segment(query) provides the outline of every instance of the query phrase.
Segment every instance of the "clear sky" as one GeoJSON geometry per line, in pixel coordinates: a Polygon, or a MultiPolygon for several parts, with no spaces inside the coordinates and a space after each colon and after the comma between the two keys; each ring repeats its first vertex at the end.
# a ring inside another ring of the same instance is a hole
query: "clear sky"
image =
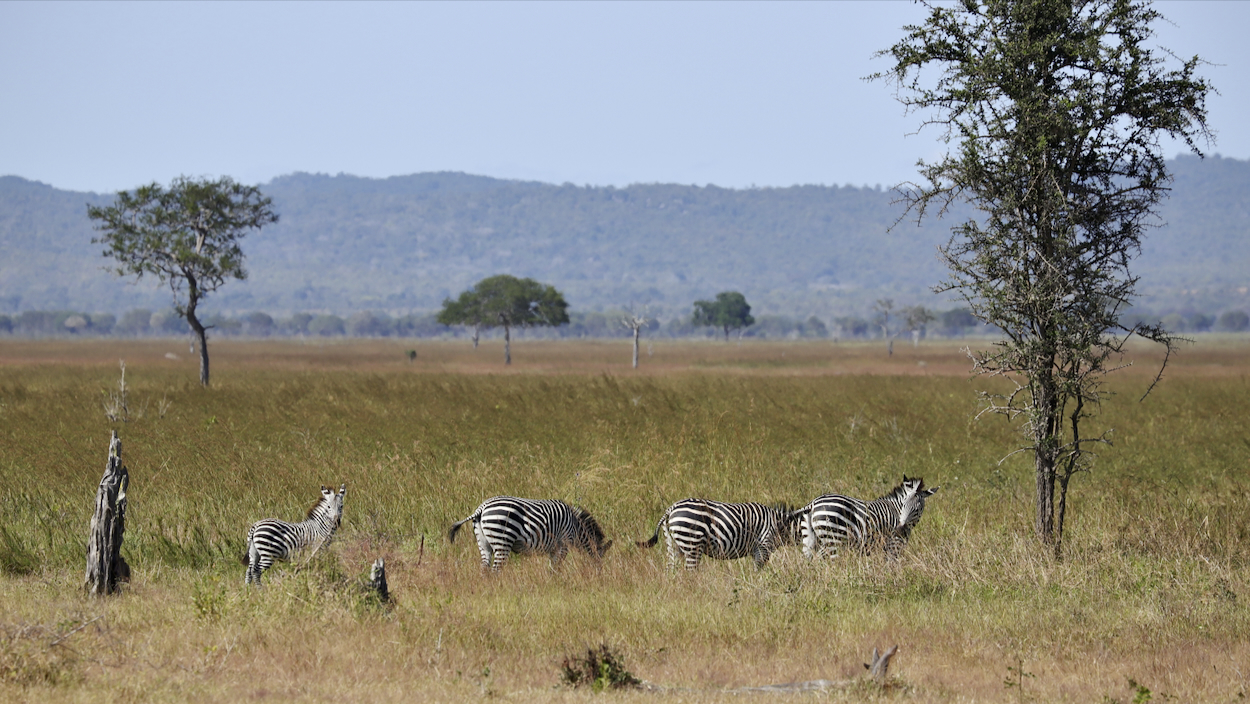
{"type": "MultiPolygon", "coordinates": [[[[923,18],[923,8],[906,2],[632,2],[528,3],[306,3],[0,2],[0,175],[16,175],[72,190],[114,191],[175,177],[228,175],[251,184],[296,171],[382,177],[443,169],[506,178],[599,185],[664,182],[735,187],[810,184],[892,185],[913,176],[916,159],[940,153],[935,134],[914,135],[919,119],[906,116],[886,85],[860,80],[886,64],[871,55],[899,39],[903,25],[923,18]]],[[[1250,135],[1243,127],[1250,110],[1250,2],[1158,2],[1157,7],[1176,24],[1158,26],[1159,43],[1184,57],[1199,54],[1214,64],[1203,71],[1221,93],[1209,101],[1211,123],[1219,134],[1212,153],[1250,159],[1250,135]]]]}

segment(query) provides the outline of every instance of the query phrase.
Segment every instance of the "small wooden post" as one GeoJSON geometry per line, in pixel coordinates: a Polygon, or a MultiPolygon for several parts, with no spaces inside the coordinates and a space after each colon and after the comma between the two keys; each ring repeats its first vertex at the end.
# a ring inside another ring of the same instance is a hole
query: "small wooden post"
{"type": "Polygon", "coordinates": [[[383,558],[378,558],[372,565],[370,573],[370,586],[377,594],[381,602],[385,603],[389,602],[389,593],[385,571],[385,566],[383,558]]]}
{"type": "Polygon", "coordinates": [[[87,564],[84,588],[92,595],[101,596],[116,593],[120,582],[128,582],[130,578],[130,568],[119,552],[124,538],[128,482],[128,471],[121,461],[121,442],[115,429],[112,434],[105,472],[98,488],[87,548],[87,564]]]}

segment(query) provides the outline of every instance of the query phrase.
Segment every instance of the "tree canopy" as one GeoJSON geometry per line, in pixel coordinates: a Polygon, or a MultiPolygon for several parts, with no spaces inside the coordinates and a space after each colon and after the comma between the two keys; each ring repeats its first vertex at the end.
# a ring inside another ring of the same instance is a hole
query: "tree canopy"
{"type": "Polygon", "coordinates": [[[114,271],[119,275],[154,275],[171,287],[176,312],[186,320],[199,339],[202,384],[209,384],[209,367],[205,327],[197,317],[197,307],[208,294],[214,292],[229,279],[245,279],[244,256],[240,243],[248,233],[278,221],[270,201],[255,186],[244,186],[227,177],[214,180],[179,177],[167,189],[155,182],[138,188],[133,192],[119,191],[114,204],[106,206],[88,205],[88,215],[99,235],[91,242],[106,245],[102,255],[115,261],[114,271]]]}
{"type": "Polygon", "coordinates": [[[482,280],[460,295],[457,300],[445,299],[437,320],[445,325],[469,325],[489,328],[501,325],[505,331],[505,363],[510,365],[510,332],[513,327],[554,326],[569,323],[568,305],[561,293],[553,287],[528,278],[519,278],[509,275],[496,275],[482,280]]]}
{"type": "Polygon", "coordinates": [[[741,330],[754,324],[755,320],[750,314],[751,308],[742,293],[734,291],[717,293],[715,301],[700,300],[695,302],[692,320],[692,324],[722,328],[727,341],[731,330],[741,330]]]}
{"type": "Polygon", "coordinates": [[[923,183],[903,185],[904,197],[918,218],[967,200],[980,212],[955,226],[941,253],[951,275],[936,291],[952,291],[964,299],[976,317],[1003,330],[1003,338],[993,349],[974,354],[975,370],[1011,381],[1009,393],[983,393],[987,411],[1023,420],[1037,480],[1036,534],[1059,555],[1069,479],[1089,467],[1091,444],[1108,441],[1106,436],[1084,434],[1081,425],[1103,398],[1102,379],[1130,336],[1141,336],[1171,347],[1174,339],[1158,326],[1124,324],[1122,317],[1136,293],[1137,278],[1130,269],[1146,228],[1157,222],[1157,209],[1170,180],[1159,139],[1165,135],[1181,140],[1197,153],[1197,140],[1210,139],[1204,99],[1212,86],[1198,75],[1199,57],[1173,63],[1147,47],[1159,14],[1144,3],[1127,0],[966,0],[953,5],[931,6],[924,24],[905,27],[906,37],[880,55],[892,59],[893,67],[875,77],[892,82],[902,103],[944,131],[953,148],[937,161],[919,163],[923,183]]]}

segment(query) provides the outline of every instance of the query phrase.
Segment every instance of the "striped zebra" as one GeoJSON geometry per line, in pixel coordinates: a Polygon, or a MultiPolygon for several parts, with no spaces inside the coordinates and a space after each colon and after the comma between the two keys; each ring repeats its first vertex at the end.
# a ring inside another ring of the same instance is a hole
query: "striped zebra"
{"type": "Polygon", "coordinates": [[[329,542],[341,522],[345,489],[344,483],[336,495],[333,490],[323,485],[321,489],[321,498],[308,510],[306,520],[298,523],[291,523],[272,518],[259,520],[250,527],[247,538],[247,552],[243,558],[247,568],[244,584],[254,583],[260,586],[262,573],[273,565],[274,560],[287,560],[292,553],[314,543],[317,550],[329,542]]]}
{"type": "Polygon", "coordinates": [[[780,546],[798,543],[797,520],[794,513],[784,506],[768,506],[757,503],[727,503],[702,499],[691,498],[676,502],[666,510],[658,522],[655,533],[649,540],[636,543],[639,548],[650,548],[656,546],[661,532],[665,533],[669,568],[675,568],[679,554],[684,556],[686,570],[696,569],[702,557],[731,560],[751,556],[759,569],[768,562],[773,551],[780,546]]]}
{"type": "Polygon", "coordinates": [[[820,553],[835,559],[840,546],[845,543],[867,553],[881,545],[889,558],[896,558],[922,516],[926,499],[938,491],[939,487],[925,489],[923,479],[916,478],[910,479],[904,475],[902,483],[888,494],[870,502],[835,494],[822,495],[793,514],[800,524],[805,556],[812,557],[820,553]]]}
{"type": "Polygon", "coordinates": [[[453,524],[448,533],[449,542],[454,543],[457,532],[464,523],[472,522],[484,568],[500,571],[511,552],[547,554],[553,569],[559,565],[571,547],[577,548],[600,560],[611,546],[613,541],[604,541],[605,535],[595,519],[587,511],[558,500],[535,500],[505,496],[498,496],[486,500],[468,517],[453,524]]]}

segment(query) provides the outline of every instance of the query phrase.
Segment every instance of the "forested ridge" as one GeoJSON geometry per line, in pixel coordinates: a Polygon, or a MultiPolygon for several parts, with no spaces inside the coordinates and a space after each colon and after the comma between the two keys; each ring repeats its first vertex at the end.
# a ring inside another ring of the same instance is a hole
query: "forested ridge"
{"type": "MultiPolygon", "coordinates": [[[[207,303],[211,310],[235,313],[258,310],[281,314],[297,311],[430,311],[480,278],[501,272],[538,279],[563,291],[573,309],[589,310],[648,305],[660,315],[688,314],[692,302],[724,290],[741,290],[756,312],[796,316],[864,314],[878,297],[941,308],[955,305],[928,292],[945,274],[934,253],[955,218],[918,227],[907,219],[891,229],[902,214],[892,191],[867,187],[803,186],[751,189],[644,184],[623,188],[544,184],[451,173],[427,173],[381,179],[297,173],[261,185],[282,219],[244,242],[249,280],[231,283],[207,303]]],[[[1170,163],[1176,178],[1171,199],[1161,208],[1166,225],[1150,232],[1135,272],[1141,276],[1142,307],[1161,313],[1246,306],[1250,271],[1250,162],[1232,159],[1180,157],[1170,163]]],[[[136,285],[108,274],[86,214],[87,204],[107,204],[112,196],[66,191],[14,176],[0,177],[0,313],[37,309],[70,309],[119,313],[131,307],[167,307],[169,295],[148,280],[136,285]]]]}

